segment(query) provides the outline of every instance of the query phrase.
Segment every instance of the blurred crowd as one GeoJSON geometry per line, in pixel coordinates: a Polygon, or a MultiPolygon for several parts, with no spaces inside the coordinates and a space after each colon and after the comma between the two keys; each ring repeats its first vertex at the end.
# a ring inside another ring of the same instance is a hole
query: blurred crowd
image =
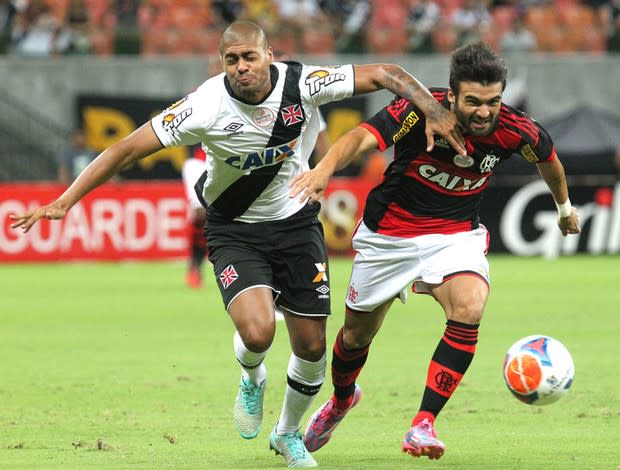
{"type": "Polygon", "coordinates": [[[273,46],[287,54],[372,53],[400,54],[405,53],[445,53],[466,42],[482,39],[501,52],[620,52],[620,0],[141,0],[0,0],[0,53],[31,57],[73,54],[113,55],[118,54],[166,55],[213,54],[217,52],[217,40],[224,26],[239,18],[258,22],[267,32],[273,46]]]}

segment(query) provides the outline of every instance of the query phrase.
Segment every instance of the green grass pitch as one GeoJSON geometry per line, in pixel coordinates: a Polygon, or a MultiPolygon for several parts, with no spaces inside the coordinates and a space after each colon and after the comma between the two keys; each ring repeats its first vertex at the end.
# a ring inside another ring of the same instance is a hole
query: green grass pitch
{"type": "MultiPolygon", "coordinates": [[[[276,339],[266,362],[269,372],[263,429],[257,438],[247,442],[237,435],[232,422],[232,406],[240,373],[232,351],[233,326],[224,311],[212,275],[208,273],[205,289],[196,292],[184,287],[184,264],[180,262],[0,265],[0,469],[126,469],[224,469],[285,468],[284,459],[268,451],[268,435],[279,415],[290,348],[283,323],[279,323],[276,339]]],[[[620,257],[569,257],[552,260],[491,256],[492,290],[481,329],[476,357],[462,384],[437,420],[437,429],[448,450],[441,460],[415,459],[400,452],[400,441],[418,407],[429,359],[441,334],[445,320],[439,306],[428,296],[411,296],[407,305],[395,304],[373,344],[367,365],[359,379],[366,396],[339,428],[328,446],[314,454],[321,467],[337,469],[620,469],[620,257]],[[572,353],[577,370],[574,385],[565,398],[547,407],[532,407],[516,401],[506,389],[500,372],[504,353],[516,339],[536,332],[551,335],[563,342],[572,353]]],[[[333,315],[328,324],[328,352],[343,319],[342,305],[350,268],[349,258],[331,260],[333,315]]],[[[331,388],[328,378],[311,411],[330,396],[331,388]]]]}

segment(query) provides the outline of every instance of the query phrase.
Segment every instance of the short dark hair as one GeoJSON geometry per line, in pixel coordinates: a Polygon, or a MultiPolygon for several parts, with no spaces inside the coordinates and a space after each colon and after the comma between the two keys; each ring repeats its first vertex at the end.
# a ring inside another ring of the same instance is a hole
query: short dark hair
{"type": "Polygon", "coordinates": [[[504,62],[489,46],[482,42],[476,42],[476,43],[464,45],[453,52],[451,58],[449,85],[455,95],[459,93],[459,86],[461,82],[468,81],[486,84],[502,82],[502,91],[506,85],[506,81],[507,69],[504,62]]]}
{"type": "Polygon", "coordinates": [[[220,37],[219,42],[219,51],[221,55],[226,44],[230,41],[246,40],[250,38],[254,39],[263,49],[265,52],[270,47],[264,30],[257,24],[249,21],[239,20],[230,24],[224,31],[220,37]]]}

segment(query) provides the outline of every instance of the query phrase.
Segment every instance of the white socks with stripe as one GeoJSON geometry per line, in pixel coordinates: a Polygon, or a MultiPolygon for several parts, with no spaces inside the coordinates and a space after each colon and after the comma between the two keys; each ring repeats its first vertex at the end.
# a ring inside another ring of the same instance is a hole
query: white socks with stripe
{"type": "Polygon", "coordinates": [[[288,367],[287,374],[288,383],[285,394],[284,402],[277,426],[276,433],[281,435],[283,434],[296,432],[300,427],[301,420],[313,402],[325,378],[326,364],[326,354],[318,362],[309,362],[291,354],[288,367]]]}
{"type": "Polygon", "coordinates": [[[250,381],[258,386],[262,381],[266,379],[267,371],[263,361],[269,350],[259,353],[253,352],[247,349],[238,332],[235,332],[233,340],[235,355],[242,368],[242,374],[246,381],[250,381]]]}

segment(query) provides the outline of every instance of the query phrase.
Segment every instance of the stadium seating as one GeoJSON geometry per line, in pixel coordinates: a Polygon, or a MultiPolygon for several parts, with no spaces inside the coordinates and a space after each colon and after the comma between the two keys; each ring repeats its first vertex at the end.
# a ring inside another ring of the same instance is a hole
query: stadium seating
{"type": "Polygon", "coordinates": [[[301,38],[303,52],[310,54],[327,54],[331,53],[335,50],[333,33],[329,28],[325,27],[308,28],[303,31],[301,38]]]}
{"type": "MultiPolygon", "coordinates": [[[[144,0],[137,3],[135,33],[124,30],[119,34],[117,3],[112,0],[41,0],[49,6],[51,14],[61,21],[68,22],[71,10],[86,12],[92,54],[108,55],[120,50],[115,44],[118,34],[135,35],[137,49],[146,55],[161,54],[200,54],[217,52],[215,34],[222,29],[221,19],[212,11],[211,0],[144,0]]],[[[551,3],[530,4],[524,12],[524,25],[535,34],[538,43],[537,50],[541,52],[570,53],[574,51],[604,53],[606,48],[606,21],[604,9],[595,10],[582,0],[552,0],[551,3]]],[[[371,0],[372,14],[364,30],[364,45],[367,52],[378,54],[398,54],[407,52],[408,36],[405,27],[409,4],[402,0],[371,0]]],[[[335,53],[338,39],[328,25],[315,25],[301,32],[278,28],[269,32],[270,39],[276,48],[290,55],[299,53],[320,54],[335,53]]],[[[447,24],[453,12],[463,6],[463,0],[435,0],[442,10],[442,20],[431,35],[435,51],[441,53],[450,52],[459,42],[447,24]]],[[[503,4],[491,8],[493,23],[482,28],[476,34],[496,48],[499,36],[510,28],[513,21],[521,13],[516,4],[503,4]]]]}
{"type": "Polygon", "coordinates": [[[365,42],[367,52],[377,54],[398,54],[406,52],[408,43],[408,35],[405,28],[405,19],[407,15],[407,10],[403,2],[396,0],[374,0],[371,17],[368,24],[365,29],[365,42]]]}

